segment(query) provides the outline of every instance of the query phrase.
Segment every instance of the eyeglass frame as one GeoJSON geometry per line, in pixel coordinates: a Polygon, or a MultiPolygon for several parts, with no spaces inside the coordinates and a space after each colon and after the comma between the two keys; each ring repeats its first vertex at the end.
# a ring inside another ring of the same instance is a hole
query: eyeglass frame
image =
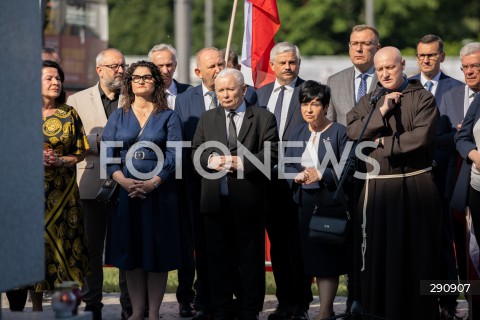
{"type": "Polygon", "coordinates": [[[436,52],[438,53],[422,54],[416,54],[416,58],[420,61],[423,61],[428,57],[429,60],[437,60],[439,55],[443,54],[440,52],[436,52]]]}
{"type": "Polygon", "coordinates": [[[462,65],[460,68],[461,71],[464,72],[469,69],[471,68],[475,71],[479,71],[480,69],[480,63],[473,63],[475,64],[462,65]]]}
{"type": "Polygon", "coordinates": [[[117,71],[121,67],[125,70],[127,69],[129,65],[124,63],[122,64],[116,64],[104,65],[100,65],[100,66],[106,67],[112,70],[117,71]]]}
{"type": "Polygon", "coordinates": [[[349,41],[348,44],[349,48],[356,47],[359,45],[362,47],[366,46],[365,47],[377,46],[381,43],[376,43],[372,41],[349,41]]]}
{"type": "Polygon", "coordinates": [[[140,83],[140,79],[141,80],[145,83],[151,83],[155,82],[155,80],[152,74],[147,74],[145,75],[141,75],[143,76],[137,75],[132,75],[128,78],[133,82],[136,83],[140,83]],[[134,76],[136,80],[137,78],[137,81],[134,80],[134,76]]]}

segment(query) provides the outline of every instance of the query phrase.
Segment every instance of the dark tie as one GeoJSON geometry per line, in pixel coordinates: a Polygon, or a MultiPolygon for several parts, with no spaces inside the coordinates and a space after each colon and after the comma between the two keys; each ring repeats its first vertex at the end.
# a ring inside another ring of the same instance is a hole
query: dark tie
{"type": "Polygon", "coordinates": [[[207,93],[211,98],[212,99],[210,104],[209,106],[209,110],[212,109],[216,108],[217,106],[217,100],[215,91],[208,91],[207,93]]]}
{"type": "Polygon", "coordinates": [[[433,82],[431,81],[427,81],[425,84],[425,89],[430,92],[431,92],[433,86],[433,82]]]}
{"type": "Polygon", "coordinates": [[[234,120],[234,118],[236,114],[236,112],[232,111],[228,114],[229,121],[228,128],[228,135],[227,146],[232,153],[235,149],[236,151],[237,143],[237,135],[236,126],[234,120]]]}
{"type": "Polygon", "coordinates": [[[282,108],[284,96],[285,87],[281,85],[280,90],[276,103],[274,110],[274,114],[276,119],[277,125],[277,129],[279,132],[280,128],[281,116],[282,112],[282,108]]]}
{"type": "Polygon", "coordinates": [[[358,102],[367,92],[367,81],[368,74],[366,73],[364,73],[360,75],[361,80],[360,83],[357,94],[356,102],[358,103],[358,102]]]}

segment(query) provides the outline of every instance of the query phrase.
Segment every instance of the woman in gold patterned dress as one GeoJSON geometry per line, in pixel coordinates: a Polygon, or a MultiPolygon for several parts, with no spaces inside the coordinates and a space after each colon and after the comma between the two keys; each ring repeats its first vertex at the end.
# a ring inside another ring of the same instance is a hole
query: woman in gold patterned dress
{"type": "Polygon", "coordinates": [[[32,296],[33,311],[42,311],[42,295],[44,290],[53,290],[56,284],[66,281],[76,281],[81,285],[88,268],[88,257],[84,233],[83,217],[80,206],[78,186],[76,180],[76,163],[84,159],[86,151],[89,147],[82,123],[76,111],[71,107],[65,104],[66,95],[63,89],[64,73],[58,64],[52,61],[43,61],[42,68],[43,127],[44,144],[43,159],[45,168],[44,179],[45,203],[45,277],[43,281],[34,285],[32,296]]]}

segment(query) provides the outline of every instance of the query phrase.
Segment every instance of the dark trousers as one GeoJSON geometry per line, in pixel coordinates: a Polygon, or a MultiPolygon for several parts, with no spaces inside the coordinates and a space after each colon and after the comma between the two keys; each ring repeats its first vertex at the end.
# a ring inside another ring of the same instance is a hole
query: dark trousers
{"type": "Polygon", "coordinates": [[[176,298],[179,303],[192,303],[195,295],[193,288],[195,275],[195,265],[194,250],[193,231],[192,220],[187,202],[188,197],[186,197],[181,184],[179,184],[179,195],[180,221],[181,244],[182,256],[182,267],[178,271],[178,286],[176,292],[176,298]]]}
{"type": "Polygon", "coordinates": [[[228,310],[232,304],[232,296],[237,289],[242,293],[239,302],[239,319],[254,319],[263,305],[265,290],[265,268],[264,264],[265,248],[264,220],[261,211],[253,209],[249,212],[240,212],[235,208],[235,204],[230,204],[227,196],[222,202],[221,212],[215,213],[208,213],[205,217],[205,225],[207,245],[211,300],[211,306],[215,313],[216,317],[229,319],[228,310]]]}
{"type": "MultiPolygon", "coordinates": [[[[452,213],[446,200],[445,199],[442,222],[441,248],[440,265],[440,279],[454,281],[458,281],[458,273],[454,247],[454,239],[453,230],[452,213]]],[[[441,295],[439,298],[440,307],[452,310],[456,310],[458,295],[441,295]]]]}
{"type": "Polygon", "coordinates": [[[209,301],[210,297],[209,286],[208,263],[205,226],[204,218],[201,214],[199,209],[200,205],[200,180],[189,176],[186,181],[185,190],[187,201],[188,209],[192,225],[193,233],[194,258],[196,273],[196,280],[194,284],[195,293],[194,306],[196,310],[200,310],[209,311],[209,301]]]}
{"type": "Polygon", "coordinates": [[[311,277],[305,275],[303,265],[303,259],[301,253],[297,211],[297,207],[293,200],[287,181],[274,178],[271,183],[269,199],[269,210],[266,220],[266,228],[270,242],[270,252],[272,267],[276,285],[276,296],[280,304],[291,306],[308,306],[313,299],[311,288],[311,277]]]}
{"type": "Polygon", "coordinates": [[[82,300],[88,305],[93,305],[102,307],[103,271],[103,256],[108,217],[110,213],[111,208],[104,204],[98,202],[94,199],[83,199],[81,202],[84,218],[85,236],[86,236],[89,259],[89,263],[91,274],[87,275],[84,280],[84,285],[82,288],[82,300]]]}

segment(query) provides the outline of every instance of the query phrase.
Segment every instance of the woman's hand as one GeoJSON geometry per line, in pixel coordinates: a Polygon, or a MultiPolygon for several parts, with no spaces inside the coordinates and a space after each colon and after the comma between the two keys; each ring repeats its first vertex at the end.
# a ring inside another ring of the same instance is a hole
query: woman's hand
{"type": "Polygon", "coordinates": [[[43,162],[45,166],[50,167],[58,167],[62,165],[63,163],[55,152],[51,149],[47,149],[43,150],[43,162]]]}
{"type": "Polygon", "coordinates": [[[311,168],[307,168],[303,171],[298,174],[297,175],[294,179],[296,183],[308,185],[316,182],[320,181],[322,177],[320,172],[315,168],[313,167],[309,167],[311,168]]]}
{"type": "Polygon", "coordinates": [[[128,196],[131,198],[136,198],[145,199],[147,194],[154,191],[162,182],[160,178],[157,176],[149,180],[137,180],[129,178],[124,178],[122,182],[119,182],[122,187],[129,192],[128,196]]]}

